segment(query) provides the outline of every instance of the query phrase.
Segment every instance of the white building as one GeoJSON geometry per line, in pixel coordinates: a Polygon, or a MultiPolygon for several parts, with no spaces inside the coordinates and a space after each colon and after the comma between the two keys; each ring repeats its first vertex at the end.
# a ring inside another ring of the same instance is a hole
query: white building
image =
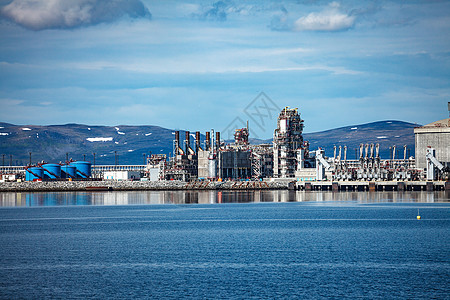
{"type": "Polygon", "coordinates": [[[140,178],[140,172],[136,171],[105,171],[103,174],[103,179],[108,180],[119,180],[117,181],[126,180],[139,180],[140,178]]]}

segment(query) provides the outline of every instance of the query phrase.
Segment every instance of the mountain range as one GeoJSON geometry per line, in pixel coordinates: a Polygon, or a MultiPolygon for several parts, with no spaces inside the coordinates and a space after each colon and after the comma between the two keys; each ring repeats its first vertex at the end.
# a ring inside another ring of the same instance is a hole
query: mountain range
{"type": "MultiPolygon", "coordinates": [[[[146,155],[164,153],[170,155],[173,151],[174,130],[151,125],[135,126],[122,125],[114,126],[94,126],[79,124],[51,125],[47,126],[29,125],[17,125],[6,123],[0,123],[0,157],[2,165],[24,165],[30,163],[30,155],[32,164],[42,161],[56,163],[63,162],[67,159],[93,161],[95,152],[95,164],[142,164],[146,155]]],[[[403,157],[403,146],[406,145],[408,150],[408,156],[414,156],[414,137],[413,128],[420,125],[404,122],[391,120],[344,127],[320,132],[302,134],[305,140],[310,141],[310,150],[314,150],[321,146],[327,156],[333,156],[334,146],[348,146],[347,159],[355,158],[355,150],[361,143],[380,144],[380,154],[382,158],[390,158],[389,146],[397,145],[397,157],[403,157]]],[[[271,143],[273,139],[263,140],[249,138],[251,144],[271,143]]],[[[186,133],[180,129],[180,137],[183,141],[186,133]]],[[[194,144],[194,134],[191,133],[191,143],[194,144]]]]}

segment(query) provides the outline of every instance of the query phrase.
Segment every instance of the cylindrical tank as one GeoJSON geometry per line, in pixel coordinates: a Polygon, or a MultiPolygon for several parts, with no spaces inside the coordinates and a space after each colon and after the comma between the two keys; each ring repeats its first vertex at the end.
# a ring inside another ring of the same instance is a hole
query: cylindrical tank
{"type": "Polygon", "coordinates": [[[70,165],[76,167],[76,171],[78,179],[79,178],[87,178],[91,177],[91,163],[86,161],[74,161],[76,162],[71,162],[70,165]]]}
{"type": "Polygon", "coordinates": [[[41,166],[44,171],[44,178],[51,179],[56,179],[61,177],[61,166],[58,164],[45,164],[41,166]]]}
{"type": "Polygon", "coordinates": [[[26,169],[26,181],[32,181],[36,179],[42,179],[44,170],[40,167],[31,167],[26,169]]]}
{"type": "Polygon", "coordinates": [[[213,179],[217,177],[217,163],[215,155],[212,153],[210,153],[208,160],[209,164],[208,167],[208,177],[213,179]]]}
{"type": "Polygon", "coordinates": [[[61,167],[61,178],[75,178],[77,177],[76,172],[76,167],[74,166],[68,165],[64,165],[62,166],[61,167]]]}

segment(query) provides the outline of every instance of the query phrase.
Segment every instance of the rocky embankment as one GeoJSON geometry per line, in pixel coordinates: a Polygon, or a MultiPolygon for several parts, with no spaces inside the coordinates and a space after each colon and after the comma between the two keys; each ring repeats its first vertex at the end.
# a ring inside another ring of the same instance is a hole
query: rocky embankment
{"type": "Polygon", "coordinates": [[[237,181],[217,182],[202,181],[198,182],[166,181],[158,181],[154,182],[150,181],[53,181],[31,182],[4,182],[0,183],[0,192],[14,192],[37,191],[88,191],[129,190],[248,190],[271,189],[288,189],[288,183],[284,182],[237,181]]]}

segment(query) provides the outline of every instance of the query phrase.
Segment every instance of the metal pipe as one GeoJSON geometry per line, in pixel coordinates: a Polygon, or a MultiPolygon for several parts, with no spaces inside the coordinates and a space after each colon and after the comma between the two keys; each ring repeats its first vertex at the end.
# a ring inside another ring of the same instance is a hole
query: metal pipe
{"type": "Polygon", "coordinates": [[[211,148],[211,152],[214,152],[215,150],[215,146],[214,135],[214,131],[215,130],[211,129],[211,139],[210,143],[211,142],[210,144],[211,148]]]}
{"type": "Polygon", "coordinates": [[[344,146],[344,161],[346,161],[347,153],[347,146],[344,146]]]}
{"type": "Polygon", "coordinates": [[[342,155],[341,157],[342,153],[342,146],[339,146],[339,153],[338,157],[339,163],[341,161],[342,155]]]}
{"type": "Polygon", "coordinates": [[[393,162],[395,160],[396,150],[396,145],[393,146],[393,152],[392,150],[393,153],[392,158],[393,162]]]}
{"type": "Polygon", "coordinates": [[[407,149],[407,145],[404,145],[404,161],[406,161],[407,149]]]}

